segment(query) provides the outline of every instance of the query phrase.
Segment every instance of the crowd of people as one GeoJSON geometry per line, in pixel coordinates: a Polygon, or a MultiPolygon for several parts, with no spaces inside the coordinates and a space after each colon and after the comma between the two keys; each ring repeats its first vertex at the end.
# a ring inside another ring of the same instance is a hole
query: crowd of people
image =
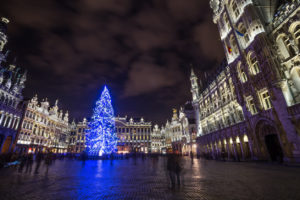
{"type": "MultiPolygon", "coordinates": [[[[164,163],[166,172],[166,176],[170,179],[169,180],[171,188],[180,187],[181,183],[181,179],[183,168],[182,158],[183,156],[175,153],[171,153],[164,155],[156,153],[147,153],[149,154],[135,152],[127,154],[114,154],[104,155],[100,157],[89,157],[87,153],[83,152],[80,154],[74,154],[70,153],[62,154],[56,154],[49,151],[45,153],[40,152],[34,153],[16,153],[0,154],[0,168],[6,168],[10,167],[15,168],[18,173],[27,173],[40,174],[40,167],[43,166],[43,170],[42,173],[48,174],[49,169],[52,164],[57,160],[65,160],[63,159],[72,160],[80,160],[84,164],[86,160],[92,160],[96,159],[109,160],[113,163],[113,160],[132,159],[134,164],[136,165],[138,160],[150,160],[152,164],[153,173],[156,173],[156,171],[160,157],[166,157],[164,163]]],[[[194,162],[194,156],[192,152],[190,152],[190,157],[192,166],[194,162]]]]}
{"type": "Polygon", "coordinates": [[[17,168],[19,173],[25,172],[26,173],[32,173],[33,165],[35,163],[34,173],[37,174],[39,173],[39,169],[42,163],[44,163],[46,169],[45,173],[48,173],[49,167],[55,159],[60,158],[61,158],[61,155],[54,154],[51,152],[44,153],[40,152],[35,153],[19,153],[15,152],[13,153],[1,154],[0,157],[0,168],[5,168],[10,167],[17,168]]]}

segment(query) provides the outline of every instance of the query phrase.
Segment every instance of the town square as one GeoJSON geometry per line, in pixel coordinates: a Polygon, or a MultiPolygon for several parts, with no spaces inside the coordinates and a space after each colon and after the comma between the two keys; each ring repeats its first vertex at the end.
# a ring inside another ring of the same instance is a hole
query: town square
{"type": "Polygon", "coordinates": [[[299,181],[300,173],[300,0],[63,0],[59,1],[51,0],[12,0],[0,2],[0,200],[45,199],[165,199],[250,200],[254,199],[287,200],[300,199],[299,181]]]}

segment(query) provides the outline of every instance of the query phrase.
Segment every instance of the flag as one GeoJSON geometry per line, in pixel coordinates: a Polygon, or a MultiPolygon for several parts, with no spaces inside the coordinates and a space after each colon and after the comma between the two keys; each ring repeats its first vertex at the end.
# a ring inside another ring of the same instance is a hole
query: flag
{"type": "Polygon", "coordinates": [[[240,36],[243,37],[244,35],[244,34],[240,32],[236,29],[235,28],[236,33],[240,36]]]}
{"type": "Polygon", "coordinates": [[[227,45],[227,49],[230,54],[232,52],[232,48],[228,46],[227,45]]]}

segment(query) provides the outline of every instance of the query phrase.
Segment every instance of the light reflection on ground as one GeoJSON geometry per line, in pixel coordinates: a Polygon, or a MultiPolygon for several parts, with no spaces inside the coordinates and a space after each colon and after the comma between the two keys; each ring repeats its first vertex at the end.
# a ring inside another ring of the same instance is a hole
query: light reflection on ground
{"type": "Polygon", "coordinates": [[[12,199],[16,199],[20,200],[25,199],[43,200],[52,199],[217,199],[262,199],[266,200],[283,199],[299,199],[300,195],[299,185],[300,175],[300,168],[258,163],[242,163],[195,160],[192,166],[190,159],[185,159],[184,169],[182,173],[182,186],[173,190],[169,188],[169,182],[166,170],[166,160],[161,157],[159,161],[156,165],[150,158],[143,161],[139,158],[136,162],[132,159],[127,160],[103,161],[87,161],[83,163],[79,161],[57,160],[50,169],[48,175],[45,175],[45,168],[41,167],[38,175],[22,173],[21,174],[12,169],[0,169],[0,190],[1,200],[12,199]]]}

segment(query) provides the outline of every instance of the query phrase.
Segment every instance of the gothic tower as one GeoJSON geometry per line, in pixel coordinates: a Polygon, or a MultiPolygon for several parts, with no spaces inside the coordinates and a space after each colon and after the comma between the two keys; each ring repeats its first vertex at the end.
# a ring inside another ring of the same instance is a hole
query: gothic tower
{"type": "Polygon", "coordinates": [[[197,136],[201,136],[202,134],[202,130],[200,122],[200,113],[199,100],[198,102],[199,96],[199,89],[200,89],[198,85],[198,79],[194,72],[193,68],[191,68],[191,77],[190,75],[191,87],[192,96],[193,100],[192,103],[195,113],[196,122],[197,128],[197,136]]]}
{"type": "Polygon", "coordinates": [[[0,64],[5,61],[6,61],[6,59],[7,53],[6,56],[3,52],[5,46],[7,42],[7,25],[9,22],[9,20],[3,17],[2,16],[0,23],[0,64]]]}

